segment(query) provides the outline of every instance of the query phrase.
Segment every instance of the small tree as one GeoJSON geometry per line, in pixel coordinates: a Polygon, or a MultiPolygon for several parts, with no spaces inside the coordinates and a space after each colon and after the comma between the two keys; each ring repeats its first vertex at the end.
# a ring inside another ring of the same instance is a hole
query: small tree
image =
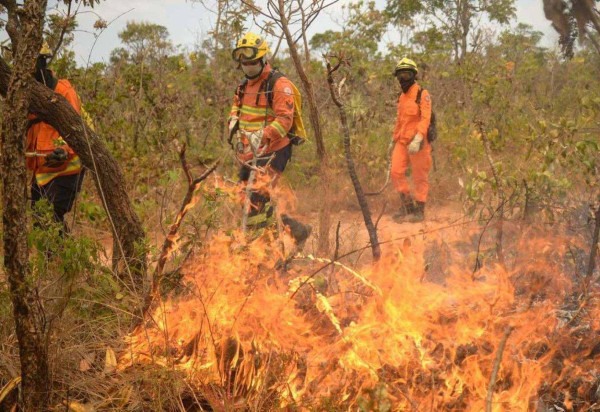
{"type": "Polygon", "coordinates": [[[477,48],[482,40],[477,25],[478,17],[485,14],[490,21],[506,25],[515,14],[514,0],[446,0],[442,1],[436,0],[428,0],[417,2],[398,0],[388,0],[386,9],[390,16],[397,25],[403,25],[414,26],[414,21],[418,21],[419,16],[430,27],[437,27],[451,43],[454,51],[454,58],[463,62],[470,47],[477,48]]]}

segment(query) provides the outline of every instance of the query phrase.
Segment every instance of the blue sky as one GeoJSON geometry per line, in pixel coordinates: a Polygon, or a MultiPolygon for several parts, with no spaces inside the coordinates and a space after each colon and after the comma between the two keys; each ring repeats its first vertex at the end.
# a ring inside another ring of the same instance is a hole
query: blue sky
{"type": "MultiPolygon", "coordinates": [[[[107,60],[112,50],[120,45],[118,34],[124,27],[127,21],[145,21],[163,25],[168,29],[172,42],[190,50],[204,38],[211,29],[211,24],[214,14],[201,5],[187,0],[104,0],[92,10],[88,9],[81,9],[86,12],[79,15],[79,30],[76,34],[73,48],[75,52],[78,65],[85,65],[89,57],[92,62],[107,60]],[[96,39],[93,34],[93,25],[99,16],[112,24],[96,39]]],[[[556,43],[558,37],[550,26],[550,22],[544,18],[542,0],[517,0],[517,21],[532,25],[534,29],[546,34],[542,45],[552,48],[556,43]]],[[[335,21],[340,21],[342,4],[350,2],[350,0],[342,0],[316,19],[312,29],[314,33],[340,27],[335,21]]],[[[207,0],[207,4],[216,3],[216,0],[207,0]]],[[[378,4],[384,4],[384,0],[377,0],[378,4]]]]}

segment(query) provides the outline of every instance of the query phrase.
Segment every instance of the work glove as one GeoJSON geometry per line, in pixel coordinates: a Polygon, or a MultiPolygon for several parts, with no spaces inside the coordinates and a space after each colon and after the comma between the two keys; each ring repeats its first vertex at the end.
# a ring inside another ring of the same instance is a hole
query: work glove
{"type": "Polygon", "coordinates": [[[247,133],[246,136],[248,140],[251,147],[253,153],[262,153],[263,150],[264,152],[264,147],[263,140],[264,134],[263,129],[261,129],[256,131],[247,133]]]}
{"type": "Polygon", "coordinates": [[[45,156],[45,162],[44,166],[54,168],[62,166],[67,159],[68,158],[68,154],[66,150],[61,147],[56,148],[50,153],[45,156]]]}
{"type": "Polygon", "coordinates": [[[230,138],[234,132],[238,129],[239,119],[237,116],[231,116],[228,121],[228,126],[229,134],[230,138]]]}
{"type": "Polygon", "coordinates": [[[408,146],[408,153],[411,154],[415,154],[420,151],[421,147],[422,147],[423,137],[420,133],[417,133],[408,146]]]}
{"type": "Polygon", "coordinates": [[[232,148],[232,149],[237,150],[235,149],[239,150],[239,148],[236,148],[233,143],[234,137],[238,137],[239,138],[240,137],[235,135],[239,134],[239,119],[237,116],[233,116],[229,118],[228,123],[228,142],[232,148]]]}

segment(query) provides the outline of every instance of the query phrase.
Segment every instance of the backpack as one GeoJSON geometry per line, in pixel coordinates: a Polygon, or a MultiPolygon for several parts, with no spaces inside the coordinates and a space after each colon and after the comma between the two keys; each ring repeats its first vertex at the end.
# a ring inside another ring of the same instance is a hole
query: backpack
{"type": "MultiPolygon", "coordinates": [[[[291,82],[290,83],[294,99],[294,108],[293,123],[287,135],[293,145],[302,145],[307,139],[307,133],[302,118],[302,97],[300,92],[296,86],[291,82]]],[[[277,68],[273,68],[268,76],[259,87],[259,92],[256,97],[256,104],[258,105],[261,90],[266,94],[267,100],[267,108],[272,108],[273,102],[273,92],[274,86],[277,80],[282,77],[286,77],[277,68]]],[[[240,105],[240,111],[241,109],[241,104],[245,88],[249,79],[245,79],[238,87],[236,92],[240,105]]]]}
{"type": "MultiPolygon", "coordinates": [[[[434,112],[432,108],[430,122],[427,132],[427,139],[429,143],[430,143],[434,142],[437,138],[437,136],[436,117],[434,112]]],[[[421,96],[422,94],[423,89],[419,88],[415,102],[416,102],[420,109],[421,96]]]]}

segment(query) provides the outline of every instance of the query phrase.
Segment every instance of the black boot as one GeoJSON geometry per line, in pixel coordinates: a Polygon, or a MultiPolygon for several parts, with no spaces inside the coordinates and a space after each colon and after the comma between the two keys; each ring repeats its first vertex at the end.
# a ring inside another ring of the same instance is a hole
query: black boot
{"type": "Polygon", "coordinates": [[[415,212],[416,208],[412,198],[409,194],[404,193],[400,193],[400,207],[397,213],[396,212],[393,216],[394,219],[400,219],[412,214],[415,212]]]}
{"type": "Polygon", "coordinates": [[[291,235],[295,242],[298,247],[302,247],[310,235],[312,228],[310,225],[300,223],[300,222],[282,213],[281,218],[283,225],[289,227],[291,235]]]}
{"type": "Polygon", "coordinates": [[[414,213],[407,219],[408,222],[415,223],[421,222],[424,220],[424,216],[425,202],[423,202],[417,201],[414,213]]]}

